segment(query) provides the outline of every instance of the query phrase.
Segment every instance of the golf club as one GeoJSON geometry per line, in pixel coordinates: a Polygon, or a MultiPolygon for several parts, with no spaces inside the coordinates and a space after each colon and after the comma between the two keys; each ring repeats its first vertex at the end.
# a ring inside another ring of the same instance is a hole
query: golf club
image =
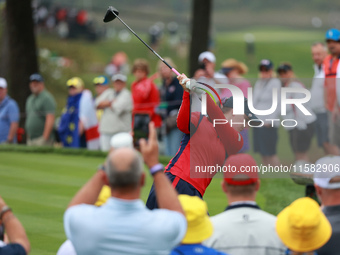
{"type": "Polygon", "coordinates": [[[115,8],[113,6],[109,6],[105,16],[103,20],[106,23],[111,21],[115,19],[116,18],[118,18],[130,31],[151,51],[165,64],[177,75],[181,75],[180,74],[176,69],[171,66],[156,52],[144,41],[123,21],[118,15],[119,15],[119,11],[115,8]]]}

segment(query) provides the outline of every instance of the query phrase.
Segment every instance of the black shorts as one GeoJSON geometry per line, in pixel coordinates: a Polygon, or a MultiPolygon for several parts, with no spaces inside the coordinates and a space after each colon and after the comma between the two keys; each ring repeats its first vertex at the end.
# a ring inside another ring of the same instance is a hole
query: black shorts
{"type": "Polygon", "coordinates": [[[278,138],[278,128],[274,127],[257,127],[259,128],[254,127],[253,130],[253,144],[254,152],[260,153],[262,157],[263,156],[272,156],[276,155],[276,150],[278,138]]]}
{"type": "MultiPolygon", "coordinates": [[[[203,197],[201,195],[196,188],[187,182],[174,175],[169,172],[164,173],[166,174],[170,181],[173,185],[179,194],[186,194],[192,196],[197,196],[201,198],[203,197]]],[[[150,191],[146,204],[146,208],[153,209],[158,208],[155,190],[154,188],[154,184],[153,184],[150,191]]]]}
{"type": "Polygon", "coordinates": [[[290,142],[292,150],[295,152],[299,152],[303,153],[308,151],[310,147],[311,142],[314,132],[315,122],[311,122],[313,123],[307,124],[307,129],[301,130],[295,128],[289,131],[290,142]]]}

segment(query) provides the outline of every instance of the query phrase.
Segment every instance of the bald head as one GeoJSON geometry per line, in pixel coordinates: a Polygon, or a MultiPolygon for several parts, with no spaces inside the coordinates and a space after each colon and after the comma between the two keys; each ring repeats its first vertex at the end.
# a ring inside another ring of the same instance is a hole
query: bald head
{"type": "Polygon", "coordinates": [[[109,153],[106,162],[106,172],[108,176],[110,185],[112,189],[119,188],[135,188],[139,185],[141,176],[143,171],[143,162],[140,156],[137,151],[131,148],[119,148],[109,153]]]}

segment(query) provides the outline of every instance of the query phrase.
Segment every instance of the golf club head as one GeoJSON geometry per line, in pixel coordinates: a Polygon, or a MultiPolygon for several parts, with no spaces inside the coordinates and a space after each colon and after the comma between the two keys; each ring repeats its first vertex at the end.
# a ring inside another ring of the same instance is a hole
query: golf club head
{"type": "Polygon", "coordinates": [[[113,20],[119,15],[119,11],[115,8],[113,6],[109,6],[105,16],[103,20],[105,23],[109,22],[113,20]]]}

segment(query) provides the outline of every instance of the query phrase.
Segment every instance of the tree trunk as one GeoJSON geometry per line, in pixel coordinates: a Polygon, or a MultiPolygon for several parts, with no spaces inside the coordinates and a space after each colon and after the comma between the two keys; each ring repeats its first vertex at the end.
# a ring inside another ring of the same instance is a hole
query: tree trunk
{"type": "MultiPolygon", "coordinates": [[[[7,66],[7,73],[8,91],[9,95],[17,101],[21,113],[25,112],[25,103],[27,98],[30,94],[29,83],[29,75],[38,71],[38,65],[36,45],[34,30],[34,26],[32,14],[31,0],[6,0],[5,29],[8,43],[7,66]]],[[[23,123],[22,117],[20,122],[23,123]]]]}
{"type": "Polygon", "coordinates": [[[189,74],[191,78],[194,73],[198,68],[198,57],[200,53],[208,49],[209,41],[209,32],[210,26],[211,12],[212,0],[192,0],[192,27],[190,48],[189,65],[189,74]]]}

